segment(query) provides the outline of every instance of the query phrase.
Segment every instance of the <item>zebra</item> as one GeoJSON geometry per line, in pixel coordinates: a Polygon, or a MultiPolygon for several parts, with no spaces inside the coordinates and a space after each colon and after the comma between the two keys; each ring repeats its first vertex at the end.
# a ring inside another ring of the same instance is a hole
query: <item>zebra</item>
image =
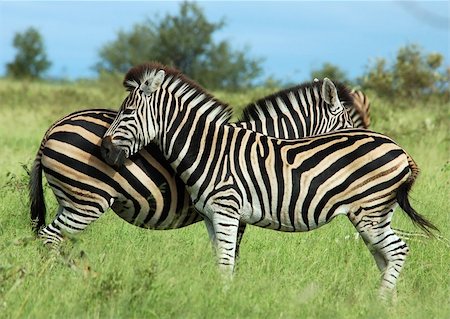
{"type": "Polygon", "coordinates": [[[184,182],[195,207],[203,216],[209,235],[215,246],[219,269],[229,277],[234,272],[237,231],[241,222],[275,230],[289,232],[313,230],[329,222],[338,215],[345,214],[359,233],[372,254],[381,273],[380,295],[385,297],[393,291],[409,250],[407,244],[393,232],[390,225],[395,206],[399,205],[416,225],[428,233],[438,228],[413,209],[408,201],[408,193],[419,172],[419,168],[410,156],[390,138],[382,134],[360,129],[348,129],[294,140],[280,139],[228,124],[231,114],[230,108],[176,70],[157,64],[144,64],[132,68],[125,76],[124,84],[129,92],[117,116],[105,134],[102,143],[102,154],[109,165],[118,165],[151,142],[156,143],[166,159],[184,182]]]}
{"type": "MultiPolygon", "coordinates": [[[[194,209],[184,186],[164,159],[157,147],[151,144],[128,161],[126,166],[119,169],[111,167],[104,162],[100,154],[100,145],[101,139],[116,115],[115,111],[100,109],[93,109],[72,113],[53,124],[45,134],[31,169],[30,190],[31,216],[34,231],[48,244],[57,244],[64,239],[63,233],[75,234],[83,230],[110,208],[125,221],[143,228],[160,230],[182,228],[203,219],[194,209]],[[58,211],[53,221],[45,227],[45,204],[43,196],[42,170],[44,170],[49,184],[58,201],[58,211]]],[[[294,138],[352,127],[351,120],[341,104],[352,108],[352,98],[347,88],[342,84],[325,81],[318,83],[305,83],[278,92],[248,105],[244,110],[241,121],[232,125],[247,127],[277,137],[294,138]]],[[[244,223],[239,232],[239,242],[245,229],[244,223]]]]}

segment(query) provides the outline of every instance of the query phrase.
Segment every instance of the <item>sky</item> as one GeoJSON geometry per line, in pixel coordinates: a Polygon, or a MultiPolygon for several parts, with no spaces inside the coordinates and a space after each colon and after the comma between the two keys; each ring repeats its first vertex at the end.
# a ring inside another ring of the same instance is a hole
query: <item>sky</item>
{"type": "MultiPolygon", "coordinates": [[[[450,1],[444,1],[197,1],[210,22],[216,22],[225,19],[226,25],[214,35],[216,40],[229,40],[233,48],[247,51],[250,58],[262,58],[263,73],[261,79],[271,76],[284,82],[297,82],[309,79],[311,70],[320,68],[325,61],[339,66],[351,79],[360,76],[371,62],[380,57],[393,60],[399,47],[411,44],[419,44],[426,53],[438,52],[444,55],[446,65],[450,65],[450,30],[449,21],[450,1]]],[[[130,31],[133,25],[153,18],[178,13],[179,1],[145,1],[131,2],[101,1],[95,2],[81,1],[75,2],[53,1],[0,1],[0,76],[6,73],[5,65],[13,60],[16,52],[12,45],[14,35],[33,25],[43,37],[47,54],[52,66],[47,75],[52,78],[73,79],[97,76],[92,67],[99,60],[98,51],[105,44],[116,39],[118,31],[130,31]]]]}

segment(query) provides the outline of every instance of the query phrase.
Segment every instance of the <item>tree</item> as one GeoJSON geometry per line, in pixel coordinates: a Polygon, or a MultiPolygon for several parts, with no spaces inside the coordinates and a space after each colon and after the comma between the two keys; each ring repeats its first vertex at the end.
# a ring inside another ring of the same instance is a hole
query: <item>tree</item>
{"type": "Polygon", "coordinates": [[[47,58],[42,37],[38,31],[34,27],[30,27],[22,33],[16,33],[13,40],[13,45],[18,51],[13,62],[7,64],[7,75],[18,78],[40,78],[47,69],[51,66],[51,62],[47,58]]]}
{"type": "Polygon", "coordinates": [[[443,56],[438,53],[433,53],[425,54],[420,46],[412,44],[400,48],[397,53],[395,61],[389,62],[381,58],[376,59],[374,63],[370,64],[365,74],[359,80],[362,87],[366,89],[373,89],[380,95],[390,97],[409,98],[414,99],[435,94],[444,96],[448,94],[448,87],[449,75],[443,68],[443,56]]]}
{"type": "Polygon", "coordinates": [[[94,67],[99,72],[118,72],[123,73],[133,66],[148,61],[157,61],[178,69],[208,88],[224,88],[233,89],[239,87],[249,86],[252,80],[261,73],[260,60],[247,58],[246,50],[241,51],[232,49],[228,41],[215,42],[212,35],[225,25],[224,20],[214,23],[208,21],[200,7],[194,3],[182,2],[178,15],[167,15],[163,18],[152,21],[148,20],[141,24],[135,24],[130,32],[120,31],[116,39],[102,47],[99,52],[100,60],[94,67]]]}
{"type": "Polygon", "coordinates": [[[345,72],[343,71],[337,66],[327,62],[325,63],[324,63],[320,69],[314,70],[311,71],[311,77],[312,79],[316,78],[321,80],[326,77],[327,77],[332,80],[337,81],[344,83],[350,82],[349,81],[345,72]]]}
{"type": "Polygon", "coordinates": [[[394,75],[392,71],[387,66],[387,61],[383,58],[376,58],[371,64],[366,73],[358,81],[364,89],[371,89],[377,92],[379,95],[387,97],[392,97],[395,95],[396,91],[393,85],[394,79],[394,75]]]}

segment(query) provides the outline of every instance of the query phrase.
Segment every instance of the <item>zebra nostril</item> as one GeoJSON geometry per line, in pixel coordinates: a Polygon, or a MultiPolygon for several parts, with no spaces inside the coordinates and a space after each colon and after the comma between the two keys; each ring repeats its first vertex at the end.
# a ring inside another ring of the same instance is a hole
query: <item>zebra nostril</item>
{"type": "Polygon", "coordinates": [[[101,154],[104,160],[108,163],[110,162],[110,159],[113,148],[113,145],[111,136],[107,136],[103,138],[101,145],[101,154]]]}
{"type": "Polygon", "coordinates": [[[126,154],[125,151],[115,145],[112,141],[112,137],[111,136],[107,136],[103,138],[101,145],[101,155],[107,164],[108,164],[115,167],[120,167],[123,165],[126,158],[126,154]]]}

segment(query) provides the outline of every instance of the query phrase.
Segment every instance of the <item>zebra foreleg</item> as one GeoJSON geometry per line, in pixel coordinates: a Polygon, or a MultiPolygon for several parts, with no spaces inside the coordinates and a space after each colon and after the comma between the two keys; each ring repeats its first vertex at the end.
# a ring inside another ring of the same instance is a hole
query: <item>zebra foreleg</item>
{"type": "MultiPolygon", "coordinates": [[[[214,229],[213,223],[206,217],[204,217],[204,220],[205,224],[210,240],[212,246],[213,254],[215,255],[217,254],[216,245],[216,235],[214,229]]],[[[245,223],[239,222],[239,224],[236,239],[235,258],[235,262],[237,263],[239,259],[240,248],[240,244],[242,240],[247,224],[245,223]]]]}
{"type": "MultiPolygon", "coordinates": [[[[246,229],[247,225],[247,224],[243,222],[239,222],[236,238],[235,259],[235,263],[236,265],[239,261],[240,255],[240,245],[246,229]]],[[[216,247],[215,234],[211,235],[210,230],[214,231],[214,229],[213,225],[210,226],[209,227],[207,223],[208,234],[209,233],[211,241],[213,245],[213,249],[215,254],[217,254],[216,247]]],[[[205,218],[205,222],[206,224],[206,220],[205,218]]]]}
{"type": "Polygon", "coordinates": [[[218,254],[217,253],[216,246],[216,236],[213,223],[212,222],[207,216],[203,216],[205,225],[207,230],[210,241],[213,254],[214,255],[218,254]]]}
{"type": "Polygon", "coordinates": [[[239,222],[239,218],[231,215],[227,212],[226,214],[217,213],[213,213],[211,217],[215,235],[215,244],[217,257],[219,268],[224,275],[229,276],[233,275],[235,264],[239,222]]]}

